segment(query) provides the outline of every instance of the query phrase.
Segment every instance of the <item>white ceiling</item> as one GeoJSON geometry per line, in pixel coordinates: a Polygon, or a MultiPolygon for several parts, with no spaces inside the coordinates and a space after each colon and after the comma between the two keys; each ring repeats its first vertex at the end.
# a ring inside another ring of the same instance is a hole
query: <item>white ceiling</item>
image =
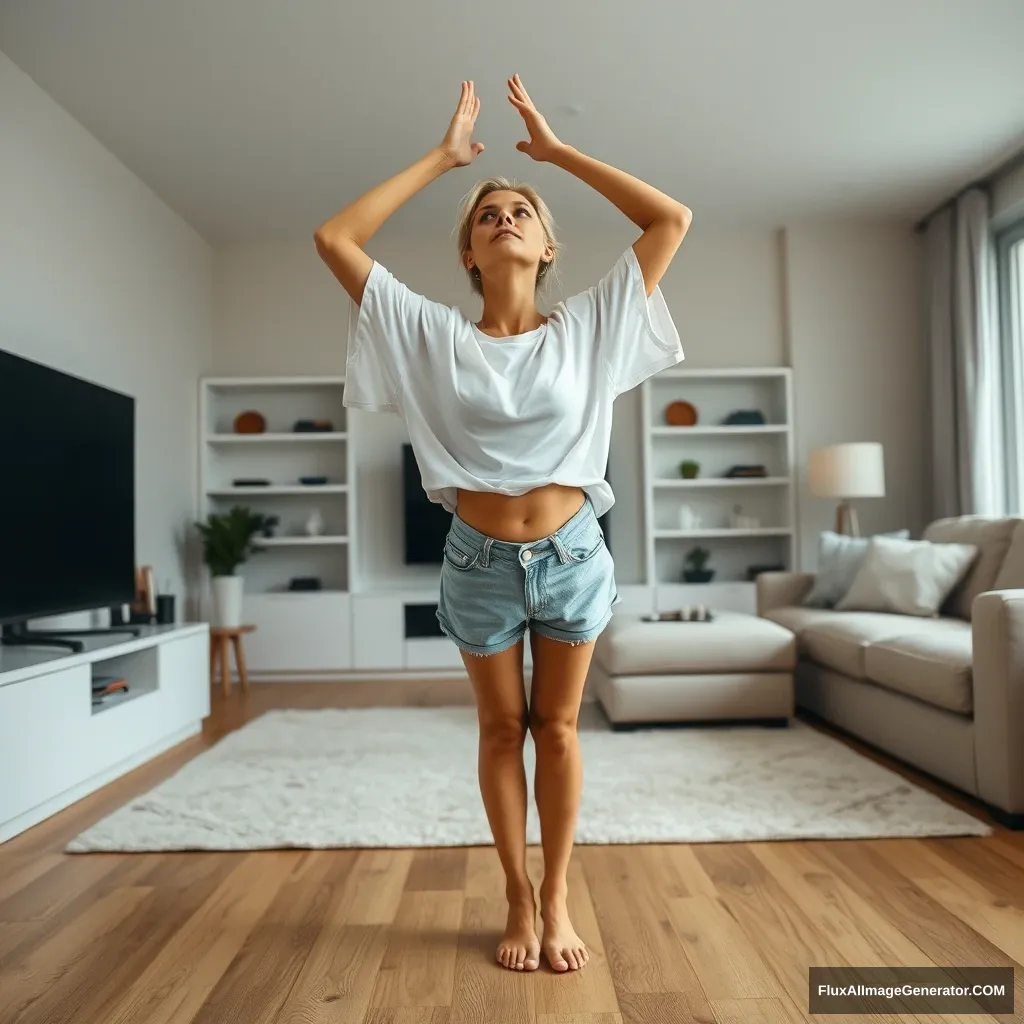
{"type": "Polygon", "coordinates": [[[410,163],[440,140],[454,109],[462,78],[474,78],[482,104],[476,137],[488,148],[473,166],[448,174],[406,205],[389,225],[408,231],[451,229],[456,202],[477,177],[500,172],[539,184],[559,220],[581,230],[622,217],[597,194],[559,169],[535,164],[514,149],[523,123],[506,98],[505,80],[516,71],[557,133],[586,153],[633,171],[692,207],[696,226],[771,225],[824,216],[916,217],[1024,145],[1024,0],[629,0],[520,0],[507,4],[445,0],[174,0],[0,0],[0,49],[211,242],[308,237],[316,225],[372,185],[410,163]]]}

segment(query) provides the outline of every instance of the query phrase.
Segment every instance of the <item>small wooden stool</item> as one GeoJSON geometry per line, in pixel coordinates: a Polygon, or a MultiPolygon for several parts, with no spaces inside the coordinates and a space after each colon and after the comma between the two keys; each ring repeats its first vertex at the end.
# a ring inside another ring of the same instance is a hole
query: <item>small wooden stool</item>
{"type": "Polygon", "coordinates": [[[248,680],[242,644],[242,635],[256,630],[255,625],[243,625],[236,627],[210,627],[210,671],[211,685],[215,682],[216,668],[219,662],[223,692],[226,697],[230,693],[231,679],[229,644],[234,647],[235,661],[241,685],[244,690],[248,690],[248,680]]]}

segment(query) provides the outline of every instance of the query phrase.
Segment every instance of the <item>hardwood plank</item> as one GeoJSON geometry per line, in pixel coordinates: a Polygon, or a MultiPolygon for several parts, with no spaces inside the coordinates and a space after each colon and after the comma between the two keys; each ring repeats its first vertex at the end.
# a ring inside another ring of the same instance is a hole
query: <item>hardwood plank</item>
{"type": "Polygon", "coordinates": [[[465,898],[456,961],[451,1010],[448,1024],[480,1024],[483,1020],[493,1024],[535,1024],[535,971],[529,974],[508,970],[496,962],[495,951],[506,922],[507,908],[502,889],[502,899],[465,898]]]}
{"type": "Polygon", "coordinates": [[[344,885],[344,920],[347,925],[388,925],[393,922],[402,898],[413,855],[412,850],[369,850],[359,852],[344,885]]]}
{"type": "Polygon", "coordinates": [[[57,854],[47,854],[33,857],[23,857],[11,856],[7,861],[5,871],[0,877],[0,920],[4,920],[4,903],[12,896],[60,864],[63,858],[57,854]]]}
{"type": "MultiPolygon", "coordinates": [[[[571,860],[568,875],[569,892],[568,901],[569,913],[577,932],[584,941],[591,957],[583,969],[566,974],[554,972],[542,954],[541,966],[534,976],[536,1013],[540,1016],[550,1017],[584,1013],[598,1016],[618,1014],[619,1006],[615,985],[608,963],[603,937],[598,922],[587,876],[578,853],[571,860]]],[[[542,938],[541,922],[538,922],[538,935],[542,938]]]]}
{"type": "Polygon", "coordinates": [[[136,887],[117,889],[93,902],[70,924],[56,932],[21,962],[11,961],[0,970],[0,991],[5,994],[5,1012],[12,1021],[25,1019],[45,996],[82,965],[90,970],[102,952],[104,940],[117,930],[126,917],[146,901],[152,892],[151,888],[136,887]]]}
{"type": "Polygon", "coordinates": [[[537,1024],[623,1024],[622,1015],[617,1013],[545,1013],[537,1015],[537,1024]]]}
{"type": "Polygon", "coordinates": [[[911,939],[889,921],[877,900],[869,902],[813,857],[812,844],[800,842],[782,844],[770,843],[756,844],[751,847],[751,853],[800,910],[822,938],[833,946],[846,963],[861,966],[928,966],[932,962],[911,939]]]}
{"type": "Polygon", "coordinates": [[[699,980],[684,953],[671,916],[650,878],[632,855],[628,847],[587,847],[580,853],[590,890],[602,894],[594,911],[606,949],[606,958],[622,1007],[622,993],[675,993],[696,994],[702,992],[699,980]]]}
{"type": "Polygon", "coordinates": [[[677,992],[657,993],[623,993],[619,996],[623,1024],[714,1024],[713,1008],[701,991],[686,993],[677,992]]]}
{"type": "MultiPolygon", "coordinates": [[[[806,1016],[785,996],[777,998],[711,999],[716,1024],[801,1024],[810,1018],[806,1016]]],[[[830,1015],[829,1020],[834,1021],[838,1015],[830,1015]]]]}
{"type": "Polygon", "coordinates": [[[705,996],[710,1000],[718,999],[769,998],[783,996],[782,987],[742,928],[720,900],[701,896],[666,899],[666,905],[684,953],[693,968],[705,996]]]}
{"type": "Polygon", "coordinates": [[[371,1010],[364,1019],[364,1024],[449,1024],[450,1018],[450,1011],[448,1007],[406,1007],[404,1008],[381,1008],[371,1010]]]}
{"type": "Polygon", "coordinates": [[[194,867],[183,875],[180,864],[168,865],[162,873],[147,867],[144,858],[125,869],[128,875],[141,870],[153,880],[146,898],[126,914],[116,928],[100,942],[91,944],[83,957],[54,984],[23,1019],[20,1024],[78,1024],[79,1020],[104,1020],[105,1008],[118,999],[176,932],[210,895],[237,863],[234,856],[208,859],[201,872],[194,867]]]}
{"type": "Polygon", "coordinates": [[[274,1024],[291,988],[295,981],[321,930],[333,892],[329,885],[312,886],[290,883],[280,888],[266,913],[247,937],[240,951],[220,979],[194,1019],[195,1024],[220,1024],[224,1021],[244,1021],[248,1024],[274,1024]]]}
{"type": "Polygon", "coordinates": [[[946,859],[918,839],[879,848],[879,854],[937,903],[999,948],[1018,963],[1024,965],[1024,911],[998,893],[999,886],[990,887],[985,880],[978,880],[950,864],[946,859]]]}
{"type": "Polygon", "coordinates": [[[376,1008],[447,1006],[452,1002],[459,933],[464,898],[461,891],[444,890],[439,892],[421,891],[408,891],[403,895],[390,932],[388,944],[371,999],[371,1005],[376,1008]]]}
{"type": "MultiPolygon", "coordinates": [[[[1015,961],[997,946],[929,896],[925,891],[865,844],[848,844],[830,841],[816,844],[814,853],[866,899],[884,902],[889,918],[907,934],[913,934],[915,943],[938,966],[964,964],[980,967],[997,966],[1015,966],[1015,961]]],[[[1015,972],[1015,1001],[1024,1007],[1024,977],[1015,972]]]]}
{"type": "Polygon", "coordinates": [[[415,850],[405,884],[406,891],[419,890],[440,891],[438,890],[463,890],[465,886],[467,867],[467,848],[446,848],[434,849],[429,848],[415,850]]]}
{"type": "Polygon", "coordinates": [[[820,934],[807,917],[754,856],[747,844],[708,844],[694,849],[695,855],[715,886],[725,907],[772,971],[795,1006],[802,1007],[807,1003],[807,967],[843,964],[843,959],[833,944],[820,934]]]}
{"type": "Polygon", "coordinates": [[[211,895],[160,950],[157,955],[117,1001],[104,1008],[102,1018],[105,1024],[188,1024],[196,1015],[237,954],[255,925],[260,920],[292,869],[291,856],[252,854],[232,870],[211,895]]]}
{"type": "MultiPolygon", "coordinates": [[[[295,983],[288,993],[277,1019],[280,1024],[348,1024],[365,1019],[387,945],[389,932],[385,925],[351,925],[343,923],[344,897],[334,901],[324,926],[295,983]]],[[[394,1011],[390,1007],[380,1013],[404,1012],[404,1007],[394,1011]]]]}

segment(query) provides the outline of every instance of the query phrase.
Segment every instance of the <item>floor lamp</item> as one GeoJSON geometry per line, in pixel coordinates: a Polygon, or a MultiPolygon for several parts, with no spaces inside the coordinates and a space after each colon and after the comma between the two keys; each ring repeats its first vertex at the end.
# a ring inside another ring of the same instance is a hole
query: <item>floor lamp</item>
{"type": "Polygon", "coordinates": [[[851,536],[861,536],[856,510],[850,503],[850,498],[881,497],[885,495],[883,450],[881,444],[873,442],[857,442],[833,445],[811,450],[808,456],[807,471],[808,485],[812,494],[818,497],[839,498],[839,503],[836,510],[835,532],[851,536]]]}

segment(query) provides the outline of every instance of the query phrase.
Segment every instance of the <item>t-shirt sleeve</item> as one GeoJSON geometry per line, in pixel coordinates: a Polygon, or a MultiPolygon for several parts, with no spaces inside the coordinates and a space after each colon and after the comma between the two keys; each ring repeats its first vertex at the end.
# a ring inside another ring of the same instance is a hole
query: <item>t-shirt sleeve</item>
{"type": "Polygon", "coordinates": [[[647,297],[642,271],[631,245],[597,284],[565,302],[568,312],[597,347],[615,396],[635,387],[654,374],[683,360],[684,356],[678,332],[659,286],[647,297]]]}
{"type": "Polygon", "coordinates": [[[415,374],[417,364],[425,360],[427,344],[433,332],[443,327],[451,313],[450,308],[427,299],[400,282],[381,264],[374,261],[367,279],[360,305],[349,300],[348,345],[343,406],[382,412],[399,412],[402,388],[410,376],[415,374]]]}

